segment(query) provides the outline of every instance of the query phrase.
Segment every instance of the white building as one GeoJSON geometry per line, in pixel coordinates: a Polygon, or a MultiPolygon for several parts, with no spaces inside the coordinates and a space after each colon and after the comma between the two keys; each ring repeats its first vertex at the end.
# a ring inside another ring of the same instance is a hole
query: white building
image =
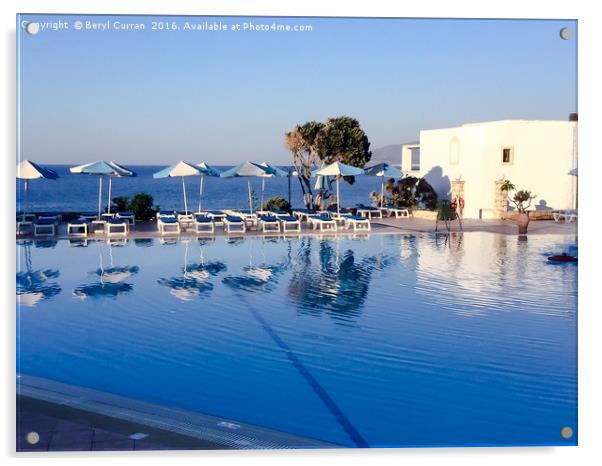
{"type": "Polygon", "coordinates": [[[508,120],[468,124],[453,128],[420,131],[420,145],[403,145],[401,159],[402,170],[408,175],[425,178],[436,190],[441,199],[460,195],[465,201],[463,216],[467,218],[497,218],[505,208],[502,204],[504,197],[499,195],[500,180],[508,179],[519,189],[529,190],[537,196],[532,205],[532,210],[543,210],[576,208],[577,178],[568,173],[577,167],[577,115],[572,113],[568,121],[508,120]]]}

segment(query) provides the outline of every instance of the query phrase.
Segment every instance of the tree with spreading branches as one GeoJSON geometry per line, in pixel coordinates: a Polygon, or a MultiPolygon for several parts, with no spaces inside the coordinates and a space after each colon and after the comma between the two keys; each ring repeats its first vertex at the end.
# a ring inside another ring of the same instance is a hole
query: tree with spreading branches
{"type": "Polygon", "coordinates": [[[305,204],[307,208],[313,208],[313,193],[311,183],[311,169],[319,165],[320,161],[316,147],[316,139],[324,124],[314,121],[310,121],[302,125],[296,125],[292,131],[285,134],[285,145],[293,155],[293,164],[297,173],[303,194],[305,204]]]}
{"type": "MultiPolygon", "coordinates": [[[[370,143],[358,120],[345,116],[334,118],[330,118],[324,123],[313,121],[297,126],[285,135],[285,145],[292,154],[295,168],[302,190],[306,207],[313,208],[314,200],[311,179],[311,170],[319,167],[322,163],[329,164],[337,161],[351,166],[362,167],[371,160],[370,143]]],[[[355,181],[355,177],[345,177],[344,179],[351,184],[355,181]]]]}

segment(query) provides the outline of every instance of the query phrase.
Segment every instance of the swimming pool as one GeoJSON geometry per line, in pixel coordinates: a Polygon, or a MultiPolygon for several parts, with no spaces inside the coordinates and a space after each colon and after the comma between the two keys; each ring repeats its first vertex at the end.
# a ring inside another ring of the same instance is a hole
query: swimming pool
{"type": "Polygon", "coordinates": [[[146,401],[219,416],[347,446],[528,445],[576,445],[577,435],[566,441],[558,434],[565,425],[577,432],[577,267],[573,264],[551,265],[545,257],[562,251],[575,252],[575,236],[528,236],[528,240],[488,233],[466,233],[462,235],[411,234],[321,238],[317,236],[169,241],[138,239],[112,245],[99,241],[72,244],[67,241],[18,242],[17,306],[17,371],[146,401]]]}

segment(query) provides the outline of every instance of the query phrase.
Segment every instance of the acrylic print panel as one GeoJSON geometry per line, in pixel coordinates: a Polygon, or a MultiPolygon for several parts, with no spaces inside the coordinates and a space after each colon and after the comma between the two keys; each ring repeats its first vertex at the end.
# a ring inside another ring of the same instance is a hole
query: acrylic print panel
{"type": "Polygon", "coordinates": [[[17,16],[18,120],[16,252],[17,338],[17,451],[577,445],[577,194],[576,21],[424,19],[47,15],[28,14],[17,16]]]}

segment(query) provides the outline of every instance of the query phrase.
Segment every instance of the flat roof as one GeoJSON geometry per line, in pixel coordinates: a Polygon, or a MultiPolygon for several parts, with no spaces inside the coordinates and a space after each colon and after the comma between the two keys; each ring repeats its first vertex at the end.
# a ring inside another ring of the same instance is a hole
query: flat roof
{"type": "Polygon", "coordinates": [[[436,128],[424,129],[419,132],[428,131],[433,131],[454,129],[479,126],[484,125],[497,125],[513,123],[555,123],[553,124],[562,123],[568,123],[566,124],[576,123],[567,119],[565,120],[540,120],[518,119],[506,119],[502,120],[494,120],[479,122],[475,122],[465,123],[461,125],[441,128],[436,128]]]}

